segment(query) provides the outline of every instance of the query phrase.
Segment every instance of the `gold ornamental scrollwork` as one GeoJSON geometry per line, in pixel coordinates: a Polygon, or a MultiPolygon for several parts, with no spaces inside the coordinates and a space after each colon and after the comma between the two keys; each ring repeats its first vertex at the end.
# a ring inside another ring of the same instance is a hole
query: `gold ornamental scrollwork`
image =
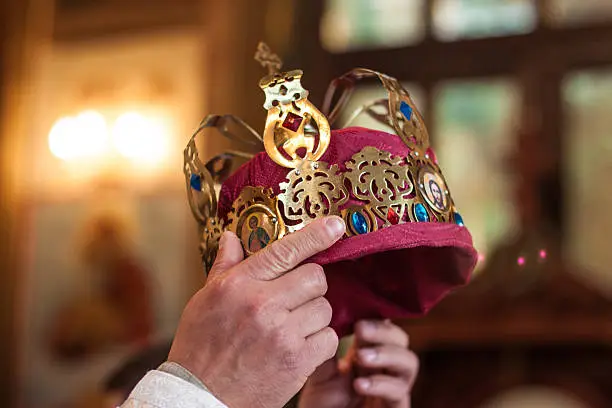
{"type": "Polygon", "coordinates": [[[351,161],[346,163],[347,172],[343,175],[350,181],[353,196],[359,200],[365,202],[370,205],[373,212],[387,225],[401,223],[404,217],[408,200],[414,193],[414,186],[411,180],[409,168],[402,157],[394,157],[390,153],[368,146],[352,157],[351,161]]]}
{"type": "Polygon", "coordinates": [[[289,172],[287,176],[288,181],[280,184],[281,192],[278,198],[282,204],[288,232],[293,232],[302,228],[316,218],[332,215],[340,215],[339,207],[346,203],[349,197],[348,192],[344,185],[343,175],[339,173],[338,165],[329,166],[326,162],[314,162],[304,161],[301,166],[289,172]]]}
{"type": "Polygon", "coordinates": [[[200,250],[204,267],[206,272],[210,271],[218,252],[220,238],[224,231],[223,223],[216,217],[212,217],[207,219],[201,231],[200,250]]]}

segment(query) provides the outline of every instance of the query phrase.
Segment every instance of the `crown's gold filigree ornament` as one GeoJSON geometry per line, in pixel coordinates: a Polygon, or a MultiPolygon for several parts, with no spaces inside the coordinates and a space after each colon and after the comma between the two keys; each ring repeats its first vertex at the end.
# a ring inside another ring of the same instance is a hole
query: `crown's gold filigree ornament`
{"type": "Polygon", "coordinates": [[[337,165],[330,166],[324,162],[316,162],[304,161],[300,167],[290,171],[287,177],[288,181],[280,185],[282,193],[278,197],[283,206],[285,218],[287,219],[287,228],[290,233],[300,229],[318,217],[341,214],[339,207],[348,201],[348,193],[343,183],[343,176],[339,174],[337,165]]]}
{"type": "Polygon", "coordinates": [[[272,71],[270,61],[281,61],[269,55],[269,49],[260,45],[260,49],[265,50],[258,53],[258,60],[270,70],[269,74],[260,80],[260,85],[266,96],[264,107],[268,112],[264,134],[264,146],[270,158],[283,167],[292,168],[298,167],[303,160],[316,161],[322,157],[330,143],[331,131],[327,118],[308,100],[308,91],[303,88],[301,82],[303,71],[296,70],[280,73],[272,71]],[[306,130],[315,128],[315,132],[306,130]]]}
{"type": "Polygon", "coordinates": [[[352,161],[346,164],[347,170],[345,177],[350,181],[352,188],[352,193],[357,199],[369,204],[373,212],[388,225],[403,224],[409,197],[414,196],[414,188],[410,174],[410,170],[403,157],[393,157],[390,153],[371,147],[367,147],[352,157],[352,161]]]}
{"type": "Polygon", "coordinates": [[[280,73],[283,61],[261,42],[255,57],[269,73],[259,83],[266,96],[264,106],[268,113],[263,137],[241,120],[231,115],[209,115],[193,135],[184,152],[184,169],[190,206],[200,228],[200,246],[204,265],[207,270],[212,266],[217,253],[220,236],[226,230],[233,231],[241,239],[246,255],[251,255],[287,234],[299,230],[317,218],[329,215],[340,215],[347,222],[347,236],[364,235],[399,224],[411,222],[454,222],[463,226],[462,217],[457,213],[445,180],[429,145],[429,138],[425,124],[409,94],[395,78],[368,69],[354,69],[331,83],[326,95],[323,112],[327,113],[327,117],[308,101],[308,93],[301,85],[302,71],[297,70],[280,73]],[[349,121],[364,113],[389,127],[407,146],[407,153],[395,154],[370,146],[365,146],[344,163],[328,163],[320,160],[328,148],[331,140],[330,124],[336,122],[359,80],[373,77],[380,80],[389,96],[363,106],[349,121]],[[229,202],[219,203],[216,191],[230,175],[237,159],[249,159],[253,155],[236,151],[230,151],[216,156],[204,164],[199,158],[195,138],[207,128],[215,129],[222,135],[242,144],[263,147],[271,160],[287,170],[285,180],[264,186],[245,185],[228,208],[229,202]]]}
{"type": "Polygon", "coordinates": [[[224,227],[221,221],[216,217],[211,217],[206,220],[204,227],[201,233],[200,246],[200,251],[204,267],[208,270],[211,268],[218,252],[219,242],[221,236],[224,231],[224,227]]]}

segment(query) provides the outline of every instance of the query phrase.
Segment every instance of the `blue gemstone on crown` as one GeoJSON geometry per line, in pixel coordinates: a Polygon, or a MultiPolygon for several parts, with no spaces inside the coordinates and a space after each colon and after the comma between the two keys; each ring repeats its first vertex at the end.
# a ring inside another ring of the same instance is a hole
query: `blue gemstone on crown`
{"type": "Polygon", "coordinates": [[[462,227],[464,226],[464,222],[462,216],[458,213],[455,212],[454,215],[454,219],[456,224],[462,227]]]}
{"type": "Polygon", "coordinates": [[[354,229],[356,233],[360,235],[369,233],[369,229],[367,221],[365,217],[361,212],[357,211],[356,211],[351,214],[351,222],[354,229]]]}
{"type": "Polygon", "coordinates": [[[422,203],[416,203],[414,207],[414,213],[415,217],[418,222],[428,222],[429,220],[429,215],[425,207],[422,203]]]}
{"type": "Polygon", "coordinates": [[[196,174],[192,174],[190,177],[190,185],[192,189],[199,191],[201,191],[202,185],[200,176],[196,174]]]}
{"type": "Polygon", "coordinates": [[[407,120],[411,120],[412,114],[413,114],[413,110],[411,106],[407,103],[405,101],[401,101],[400,106],[400,110],[401,112],[407,120]]]}

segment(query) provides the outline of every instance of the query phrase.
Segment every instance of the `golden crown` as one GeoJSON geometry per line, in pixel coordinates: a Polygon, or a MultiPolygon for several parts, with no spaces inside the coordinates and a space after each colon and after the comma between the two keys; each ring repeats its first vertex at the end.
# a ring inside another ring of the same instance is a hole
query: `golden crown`
{"type": "Polygon", "coordinates": [[[453,222],[463,226],[463,220],[456,211],[445,180],[429,145],[429,137],[424,121],[409,94],[396,79],[369,69],[355,68],[332,82],[326,94],[322,113],[308,99],[308,92],[301,85],[302,70],[280,72],[282,61],[261,42],[255,57],[269,72],[259,83],[266,96],[264,107],[268,112],[263,137],[241,120],[231,115],[210,115],[204,119],[190,140],[184,152],[184,167],[189,203],[199,226],[201,255],[207,271],[216,257],[220,235],[226,230],[233,231],[241,239],[246,255],[250,255],[288,234],[300,229],[316,218],[329,215],[342,215],[347,225],[347,236],[361,235],[405,222],[453,222]],[[338,164],[330,164],[320,160],[330,144],[331,126],[336,123],[358,81],[365,78],[378,78],[387,92],[387,97],[367,104],[354,113],[347,122],[364,113],[390,128],[409,149],[409,154],[398,156],[371,146],[364,148],[345,163],[346,171],[340,172],[338,164]],[[279,185],[280,193],[276,196],[270,186],[246,186],[234,201],[230,212],[224,218],[217,213],[218,197],[217,187],[230,176],[235,159],[254,157],[239,151],[230,151],[214,157],[205,164],[199,159],[195,138],[206,128],[213,128],[233,140],[262,146],[270,159],[287,170],[286,180],[279,185]]]}

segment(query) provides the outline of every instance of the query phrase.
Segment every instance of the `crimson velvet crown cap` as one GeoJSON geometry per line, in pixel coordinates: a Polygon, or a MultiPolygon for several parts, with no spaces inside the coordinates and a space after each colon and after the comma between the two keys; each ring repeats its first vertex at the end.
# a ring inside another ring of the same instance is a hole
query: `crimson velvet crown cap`
{"type": "Polygon", "coordinates": [[[342,216],[347,226],[346,235],[332,247],[308,260],[325,266],[329,288],[326,296],[333,308],[332,326],[339,335],[349,334],[357,320],[365,318],[405,318],[422,316],[450,291],[468,282],[477,260],[471,237],[456,207],[429,141],[429,137],[422,117],[409,94],[396,79],[372,70],[357,68],[333,81],[330,86],[321,113],[308,99],[308,91],[301,85],[302,71],[280,72],[281,62],[264,44],[260,44],[256,57],[270,72],[259,83],[265,95],[266,123],[263,137],[234,115],[210,115],[203,121],[186,148],[184,169],[190,206],[199,226],[200,246],[204,267],[208,270],[215,260],[220,235],[226,230],[233,231],[241,239],[246,256],[252,255],[285,236],[299,230],[316,218],[332,215],[342,216]],[[379,79],[388,96],[364,106],[354,115],[366,114],[388,126],[390,133],[364,128],[338,126],[337,122],[357,82],[365,78],[379,79]],[[195,137],[208,128],[214,128],[226,137],[263,146],[263,151],[253,156],[234,151],[217,156],[205,163],[199,158],[195,137]],[[250,159],[231,174],[232,162],[241,157],[250,159]]]}

